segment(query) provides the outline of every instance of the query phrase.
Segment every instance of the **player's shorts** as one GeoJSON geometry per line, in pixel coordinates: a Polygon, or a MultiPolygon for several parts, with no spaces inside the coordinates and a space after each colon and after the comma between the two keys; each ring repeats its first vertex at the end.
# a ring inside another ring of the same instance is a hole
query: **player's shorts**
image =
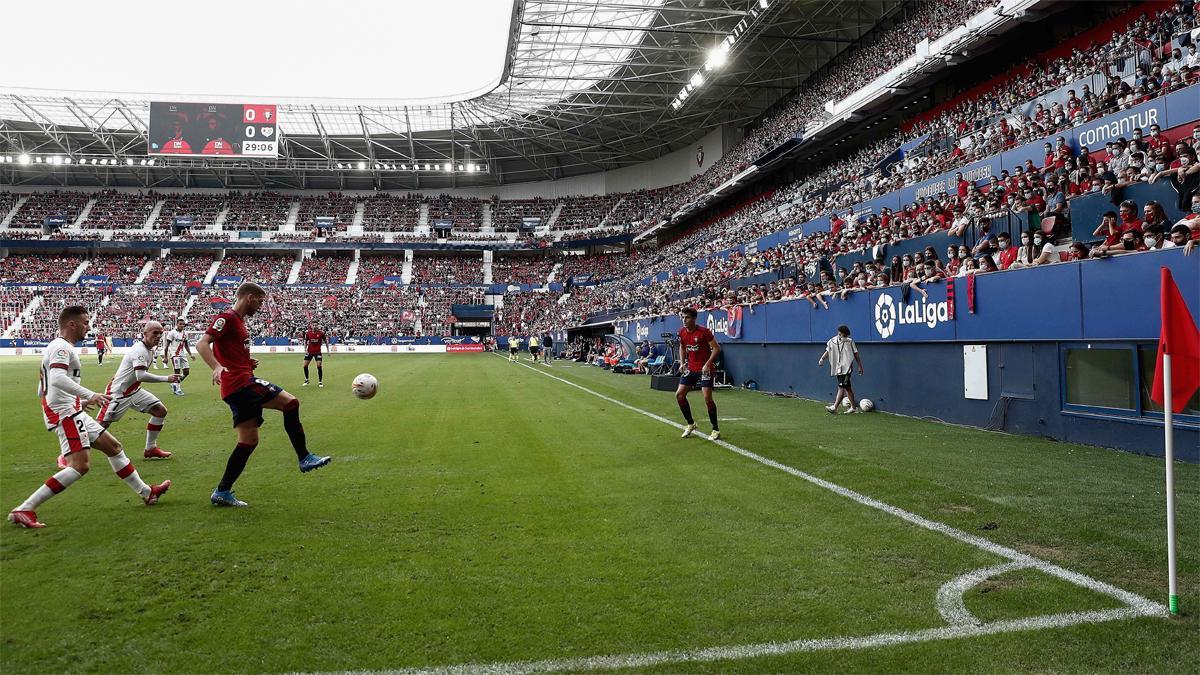
{"type": "Polygon", "coordinates": [[[529,350],[531,354],[536,355],[540,353],[540,347],[532,346],[529,349],[529,350]]]}
{"type": "Polygon", "coordinates": [[[114,397],[110,402],[101,407],[97,415],[97,421],[111,424],[119,421],[131,408],[145,414],[156,405],[161,403],[160,399],[144,389],[139,389],[131,395],[119,398],[114,397]]]}
{"type": "Polygon", "coordinates": [[[187,356],[176,356],[172,358],[172,362],[173,368],[181,370],[186,369],[190,369],[190,363],[187,356]]]}
{"type": "Polygon", "coordinates": [[[255,420],[260,427],[264,420],[262,416],[263,405],[270,401],[284,390],[280,387],[260,378],[254,378],[248,385],[224,398],[232,412],[234,428],[247,420],[255,420]]]}
{"type": "Polygon", "coordinates": [[[61,455],[65,456],[85,449],[89,449],[98,437],[105,431],[104,427],[85,412],[81,411],[63,419],[55,429],[60,443],[61,455]]]}
{"type": "Polygon", "coordinates": [[[104,347],[96,347],[97,354],[101,355],[107,353],[108,349],[104,347]]]}
{"type": "Polygon", "coordinates": [[[712,376],[704,376],[702,372],[690,371],[681,377],[680,384],[695,388],[713,388],[714,381],[712,376]]]}
{"type": "Polygon", "coordinates": [[[514,346],[510,346],[509,349],[510,354],[517,354],[518,352],[518,348],[514,346]]]}
{"type": "Polygon", "coordinates": [[[851,387],[851,373],[847,373],[843,374],[836,375],[837,382],[839,387],[846,388],[851,387]]]}
{"type": "Polygon", "coordinates": [[[306,353],[304,357],[304,361],[309,361],[314,359],[319,362],[323,362],[323,355],[320,353],[312,354],[314,353],[306,353]]]}

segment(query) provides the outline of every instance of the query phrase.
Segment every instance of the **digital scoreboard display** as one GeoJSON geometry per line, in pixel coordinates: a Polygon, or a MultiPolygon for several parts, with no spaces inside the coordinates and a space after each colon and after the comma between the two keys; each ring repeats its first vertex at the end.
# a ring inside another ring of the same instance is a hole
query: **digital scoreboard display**
{"type": "Polygon", "coordinates": [[[235,158],[277,158],[277,106],[261,104],[228,104],[161,102],[151,102],[148,144],[148,154],[159,156],[235,158]]]}

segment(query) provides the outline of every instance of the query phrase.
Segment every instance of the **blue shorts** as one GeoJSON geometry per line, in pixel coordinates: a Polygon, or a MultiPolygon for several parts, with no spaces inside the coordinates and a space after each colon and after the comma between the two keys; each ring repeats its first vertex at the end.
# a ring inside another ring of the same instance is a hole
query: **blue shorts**
{"type": "Polygon", "coordinates": [[[263,405],[283,392],[282,388],[260,378],[253,378],[248,385],[224,398],[232,412],[234,428],[246,421],[257,420],[257,426],[261,426],[264,420],[262,416],[263,405]]]}
{"type": "Polygon", "coordinates": [[[713,376],[704,377],[702,372],[690,371],[681,377],[680,384],[694,388],[695,387],[713,389],[713,376]]]}

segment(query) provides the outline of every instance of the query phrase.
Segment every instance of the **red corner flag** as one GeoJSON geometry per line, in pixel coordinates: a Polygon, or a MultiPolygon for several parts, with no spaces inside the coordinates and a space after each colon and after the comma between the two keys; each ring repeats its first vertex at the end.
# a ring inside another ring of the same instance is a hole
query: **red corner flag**
{"type": "Polygon", "coordinates": [[[1167,267],[1161,267],[1161,330],[1151,399],[1163,406],[1165,397],[1163,378],[1163,355],[1170,354],[1172,361],[1172,408],[1175,413],[1182,412],[1190,398],[1200,387],[1200,333],[1167,267]]]}

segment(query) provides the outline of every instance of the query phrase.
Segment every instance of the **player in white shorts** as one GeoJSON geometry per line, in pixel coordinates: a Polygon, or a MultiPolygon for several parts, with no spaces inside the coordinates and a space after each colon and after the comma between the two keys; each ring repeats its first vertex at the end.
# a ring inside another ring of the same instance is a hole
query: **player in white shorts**
{"type": "Polygon", "coordinates": [[[112,400],[102,406],[97,416],[98,422],[106,428],[118,421],[131,409],[151,415],[147,425],[146,444],[143,457],[149,459],[165,459],[172,455],[158,447],[157,440],[165,422],[168,411],[158,398],[140,386],[147,382],[161,382],[177,383],[182,377],[177,374],[162,376],[150,373],[148,369],[154,353],[163,336],[163,326],[156,321],[148,321],[145,325],[142,337],[127,350],[116,372],[106,388],[105,394],[112,400]]]}
{"type": "Polygon", "coordinates": [[[39,379],[39,393],[44,421],[48,430],[56,432],[63,456],[67,457],[67,465],[48,479],[23,502],[8,514],[9,521],[26,528],[41,528],[45,525],[37,520],[36,508],[71,485],[88,472],[90,465],[90,449],[94,448],[106,455],[114,472],[149,505],[154,505],[172,484],[169,480],[154,486],[146,485],[126,456],[119,441],[84,411],[90,407],[110,403],[110,397],[89,390],[80,384],[81,363],[73,344],[83,339],[90,329],[90,316],[86,307],[71,304],[61,311],[59,319],[59,335],[46,347],[39,379]]]}
{"type": "Polygon", "coordinates": [[[176,327],[164,335],[165,344],[163,353],[164,363],[169,363],[175,373],[181,375],[178,383],[172,383],[172,392],[179,397],[185,395],[181,383],[190,373],[190,360],[192,353],[185,331],[185,319],[179,318],[176,322],[176,327]]]}

